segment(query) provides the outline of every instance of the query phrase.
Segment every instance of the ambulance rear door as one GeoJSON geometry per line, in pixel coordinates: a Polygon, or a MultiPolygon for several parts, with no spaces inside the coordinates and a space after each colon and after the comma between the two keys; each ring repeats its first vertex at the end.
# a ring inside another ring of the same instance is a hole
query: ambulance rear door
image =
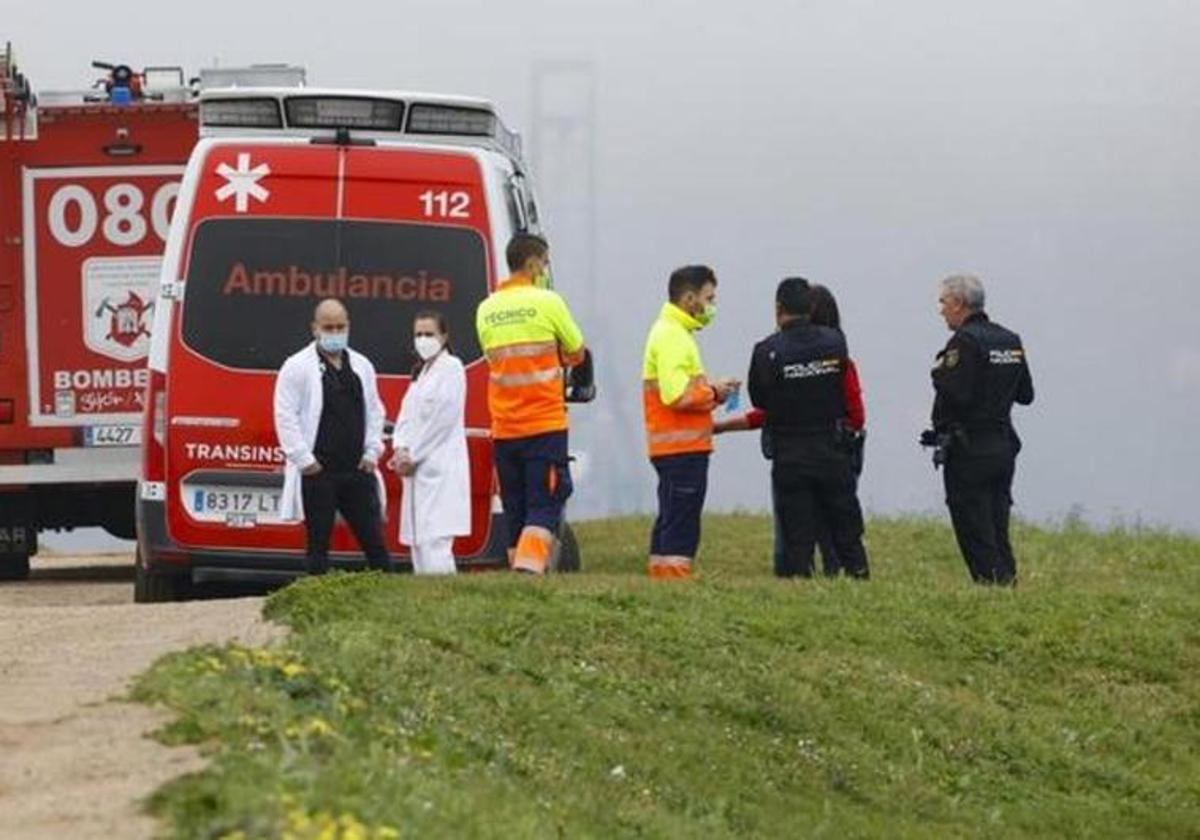
{"type": "MultiPolygon", "coordinates": [[[[487,366],[476,336],[475,311],[494,283],[491,225],[483,153],[475,150],[420,149],[383,146],[347,148],[345,163],[345,182],[342,211],[344,230],[359,232],[369,244],[359,257],[358,267],[380,266],[399,284],[392,288],[371,285],[361,297],[353,293],[346,299],[352,317],[352,345],[369,354],[379,370],[381,392],[392,420],[411,379],[409,375],[418,360],[412,348],[412,319],[422,310],[437,311],[446,317],[453,351],[467,368],[466,419],[471,478],[472,533],[455,541],[455,556],[466,559],[481,552],[487,543],[491,522],[493,471],[487,407],[487,366]]],[[[398,483],[389,475],[389,545],[396,550],[400,506],[411,501],[400,498],[398,483]]]]}
{"type": "Polygon", "coordinates": [[[314,296],[321,292],[304,272],[326,264],[332,243],[321,231],[336,217],[339,197],[339,151],[335,147],[296,141],[220,142],[204,146],[188,220],[166,364],[165,462],[167,529],[172,541],[187,549],[299,551],[305,546],[302,527],[278,523],[283,460],[273,427],[273,389],[277,372],[289,355],[308,343],[314,296]]]}

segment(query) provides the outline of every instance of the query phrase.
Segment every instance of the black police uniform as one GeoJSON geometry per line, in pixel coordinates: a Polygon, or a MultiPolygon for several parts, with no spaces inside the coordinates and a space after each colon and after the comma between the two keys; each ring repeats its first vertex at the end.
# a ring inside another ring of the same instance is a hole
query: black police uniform
{"type": "Polygon", "coordinates": [[[1022,445],[1010,421],[1012,403],[1031,405],[1035,393],[1020,336],[991,321],[982,311],[969,316],[938,355],[932,374],[936,395],[933,409],[933,428],[949,440],[943,475],[947,502],[956,537],[973,579],[979,583],[1013,584],[1016,580],[1016,565],[1008,534],[1015,460],[1022,445]]]}
{"type": "Polygon", "coordinates": [[[755,346],[748,378],[748,392],[753,405],[766,411],[765,427],[772,445],[772,481],[785,545],[784,562],[775,566],[777,576],[812,576],[814,547],[821,519],[827,523],[837,555],[847,575],[868,578],[868,560],[862,543],[863,517],[856,494],[849,440],[844,432],[847,411],[844,381],[849,356],[842,332],[797,318],[755,346]]]}

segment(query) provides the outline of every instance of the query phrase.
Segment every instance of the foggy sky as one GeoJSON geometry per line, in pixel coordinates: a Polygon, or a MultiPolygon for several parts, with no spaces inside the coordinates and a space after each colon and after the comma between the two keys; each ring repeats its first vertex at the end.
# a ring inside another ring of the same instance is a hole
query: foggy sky
{"type": "MultiPolygon", "coordinates": [[[[931,405],[929,367],[948,334],[937,315],[936,284],[946,274],[967,270],[983,276],[992,317],[1023,334],[1039,399],[1014,417],[1025,444],[1014,490],[1018,514],[1043,520],[1078,510],[1097,522],[1141,520],[1200,531],[1197,423],[1200,395],[1197,264],[1200,260],[1200,7],[1188,1],[1009,0],[1005,3],[839,0],[788,3],[586,2],[222,3],[158,7],[150,14],[84,3],[6,4],[5,26],[36,89],[81,86],[91,58],[197,67],[279,60],[306,65],[315,84],[421,89],[491,96],[509,124],[531,137],[532,69],[558,59],[590,61],[595,76],[595,294],[587,287],[586,136],[541,133],[539,188],[553,242],[556,283],[574,307],[602,366],[601,403],[574,411],[574,447],[582,455],[574,515],[651,509],[654,488],[641,433],[640,370],[643,338],[663,299],[667,273],[678,264],[707,261],[719,274],[718,319],[699,339],[710,374],[744,376],[753,343],[772,329],[772,294],[779,277],[800,273],[835,290],[866,389],[869,435],[862,499],[875,512],[942,511],[940,480],[915,442],[931,405]]],[[[769,473],[754,437],[720,438],[710,480],[710,509],[766,509],[769,473]]],[[[569,92],[563,105],[578,125],[587,113],[569,92]]]]}

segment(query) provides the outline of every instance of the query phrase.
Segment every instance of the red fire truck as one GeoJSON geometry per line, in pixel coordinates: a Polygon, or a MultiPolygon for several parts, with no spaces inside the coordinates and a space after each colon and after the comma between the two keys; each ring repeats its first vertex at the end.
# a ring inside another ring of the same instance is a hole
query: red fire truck
{"type": "Polygon", "coordinates": [[[146,362],[162,253],[183,169],[198,136],[197,82],[189,83],[180,67],[148,67],[138,73],[126,65],[94,63],[104,74],[91,90],[64,93],[36,92],[14,62],[11,46],[0,47],[0,580],[26,577],[39,531],[98,526],[118,537],[134,538],[134,503],[147,375],[146,362]]]}

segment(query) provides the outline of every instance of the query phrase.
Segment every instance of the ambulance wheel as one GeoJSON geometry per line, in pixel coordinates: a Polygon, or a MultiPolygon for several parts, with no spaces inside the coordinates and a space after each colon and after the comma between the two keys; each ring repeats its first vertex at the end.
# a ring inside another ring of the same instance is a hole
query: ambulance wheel
{"type": "Polygon", "coordinates": [[[9,554],[0,556],[0,581],[13,581],[27,579],[30,573],[30,559],[28,554],[9,554]]]}
{"type": "Polygon", "coordinates": [[[143,562],[139,548],[135,558],[135,576],[134,599],[135,603],[156,603],[186,600],[190,594],[191,582],[187,575],[174,574],[148,569],[143,562]]]}
{"type": "Polygon", "coordinates": [[[552,570],[559,573],[571,573],[578,572],[581,567],[581,557],[579,545],[574,531],[569,524],[564,523],[559,530],[558,538],[559,544],[552,570]]]}

